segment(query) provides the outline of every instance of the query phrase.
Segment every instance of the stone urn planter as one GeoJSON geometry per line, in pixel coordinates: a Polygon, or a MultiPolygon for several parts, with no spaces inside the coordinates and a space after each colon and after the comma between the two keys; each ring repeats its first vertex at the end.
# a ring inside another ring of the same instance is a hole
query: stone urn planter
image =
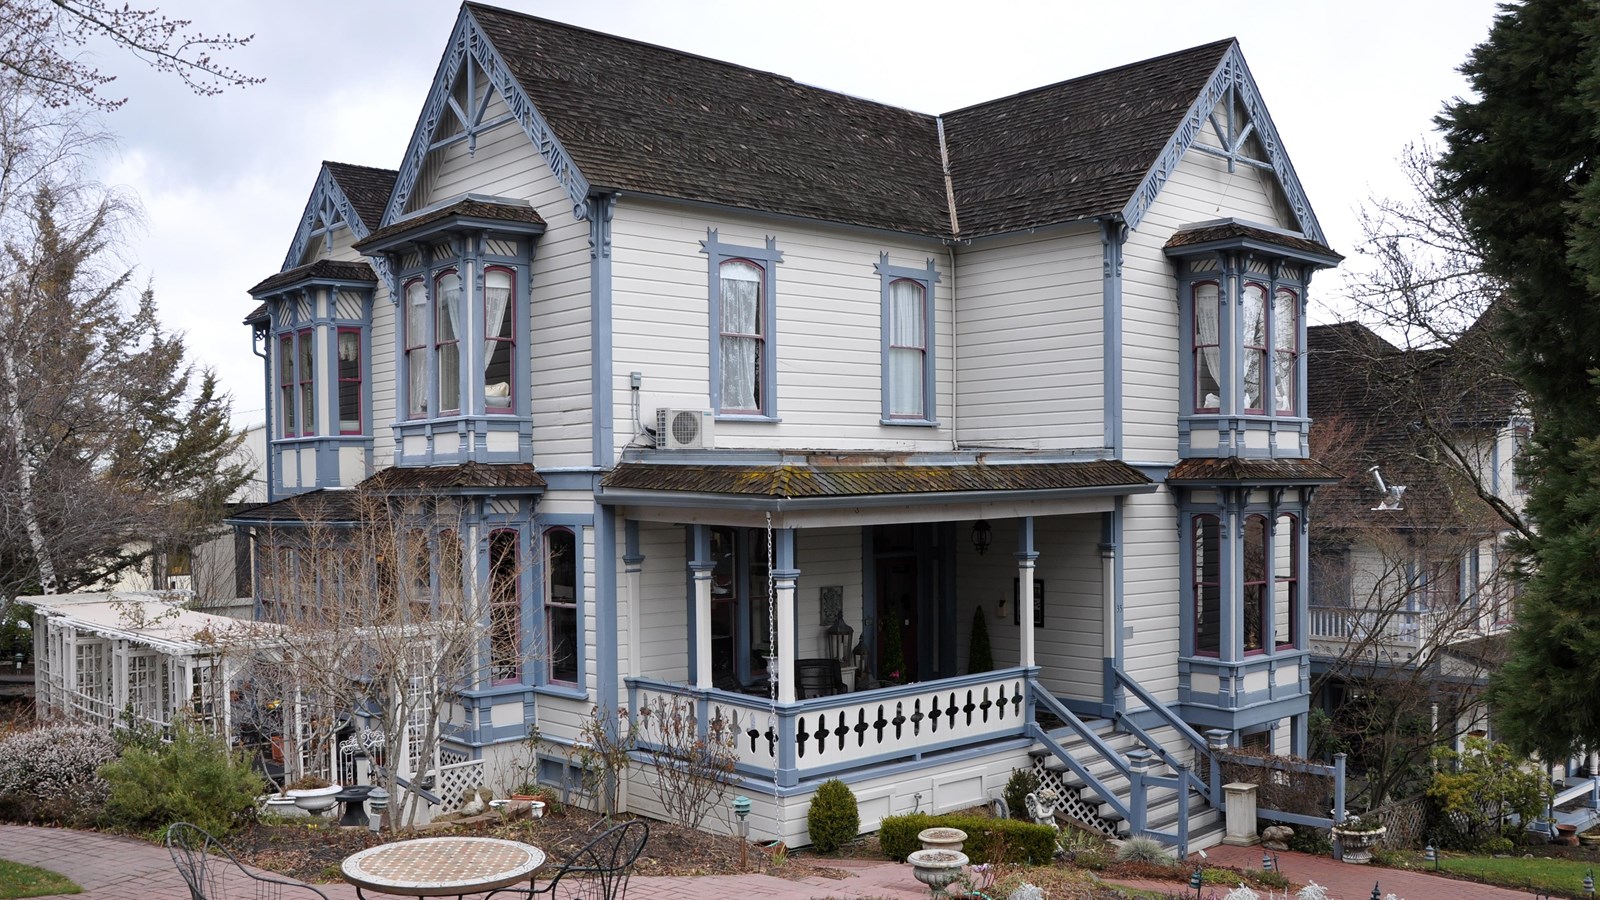
{"type": "Polygon", "coordinates": [[[293,800],[296,806],[313,816],[317,816],[329,809],[337,802],[336,797],[343,789],[341,785],[332,785],[325,787],[290,790],[285,793],[293,800]]]}
{"type": "Polygon", "coordinates": [[[922,850],[946,850],[960,852],[968,836],[963,830],[947,827],[931,827],[918,833],[918,838],[922,845],[922,850]]]}
{"type": "Polygon", "coordinates": [[[1386,828],[1381,826],[1374,829],[1358,823],[1355,827],[1349,829],[1337,826],[1332,829],[1334,836],[1338,839],[1343,850],[1343,862],[1352,864],[1365,865],[1372,861],[1372,851],[1386,833],[1386,828]]]}
{"type": "Polygon", "coordinates": [[[907,856],[907,862],[912,865],[914,877],[929,888],[933,899],[950,897],[945,888],[960,877],[962,870],[968,863],[968,858],[964,853],[950,850],[924,850],[915,851],[907,856]]]}

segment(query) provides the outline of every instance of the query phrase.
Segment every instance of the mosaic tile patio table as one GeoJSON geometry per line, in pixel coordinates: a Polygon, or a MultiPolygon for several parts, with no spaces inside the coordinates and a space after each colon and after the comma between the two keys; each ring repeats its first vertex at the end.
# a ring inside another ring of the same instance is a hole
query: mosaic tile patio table
{"type": "Polygon", "coordinates": [[[356,887],[358,896],[365,898],[364,890],[386,894],[423,897],[461,896],[511,885],[524,880],[531,882],[532,874],[545,862],[545,853],[534,846],[510,840],[476,837],[430,837],[385,844],[361,851],[345,859],[341,867],[343,878],[356,887]]]}

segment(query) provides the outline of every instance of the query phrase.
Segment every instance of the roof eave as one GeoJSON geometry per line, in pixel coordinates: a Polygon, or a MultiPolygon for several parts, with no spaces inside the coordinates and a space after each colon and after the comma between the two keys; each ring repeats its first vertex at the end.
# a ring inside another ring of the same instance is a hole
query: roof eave
{"type": "Polygon", "coordinates": [[[716,507],[727,508],[732,501],[758,510],[775,512],[915,505],[983,504],[1004,501],[1032,501],[1124,495],[1155,492],[1160,485],[1148,483],[1022,490],[957,491],[913,493],[861,494],[784,498],[758,494],[654,490],[634,488],[605,488],[595,497],[601,505],[706,508],[716,507]]]}

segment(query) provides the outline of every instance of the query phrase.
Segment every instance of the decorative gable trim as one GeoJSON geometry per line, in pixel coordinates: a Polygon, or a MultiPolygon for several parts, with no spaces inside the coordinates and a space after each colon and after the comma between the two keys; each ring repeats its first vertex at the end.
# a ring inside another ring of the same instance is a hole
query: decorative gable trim
{"type": "Polygon", "coordinates": [[[1223,56],[1209,80],[1122,211],[1122,217],[1130,228],[1136,229],[1187,151],[1196,143],[1218,104],[1233,94],[1242,103],[1302,234],[1319,243],[1326,243],[1325,237],[1304,193],[1302,186],[1283,148],[1281,140],[1261,98],[1238,44],[1234,43],[1223,56]]]}
{"type": "MultiPolygon", "coordinates": [[[[476,62],[488,78],[492,88],[500,93],[513,119],[518,123],[566,190],[573,205],[574,218],[581,221],[589,216],[588,198],[591,187],[547,122],[535,107],[498,51],[465,6],[459,17],[410,141],[384,216],[383,224],[390,224],[400,219],[419,178],[428,155],[436,146],[433,138],[445,115],[460,115],[451,96],[451,88],[456,74],[468,60],[476,62]]],[[[469,123],[463,123],[470,142],[476,129],[469,123]]]]}
{"type": "Polygon", "coordinates": [[[308,200],[295,235],[280,271],[287,271],[301,265],[306,251],[314,238],[319,237],[329,240],[334,229],[341,225],[351,228],[354,239],[358,241],[366,237],[372,226],[364,223],[327,165],[324,163],[308,200]]]}

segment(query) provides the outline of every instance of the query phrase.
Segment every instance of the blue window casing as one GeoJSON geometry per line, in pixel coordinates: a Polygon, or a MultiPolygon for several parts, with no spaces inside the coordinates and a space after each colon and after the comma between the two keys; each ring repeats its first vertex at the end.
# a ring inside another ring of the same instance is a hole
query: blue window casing
{"type": "MultiPolygon", "coordinates": [[[[533,243],[527,238],[514,239],[516,249],[510,256],[494,253],[490,241],[452,236],[452,252],[439,258],[413,257],[407,266],[403,256],[392,257],[400,289],[395,300],[397,321],[395,343],[396,445],[403,448],[406,435],[424,436],[427,449],[419,455],[396,450],[398,465],[443,465],[464,462],[531,462],[531,361],[527,338],[530,309],[530,277],[533,243]],[[441,343],[438,300],[439,284],[454,273],[461,280],[458,301],[459,331],[453,344],[441,343]],[[487,296],[491,284],[508,280],[511,290],[505,313],[513,324],[509,340],[498,341],[486,332],[497,329],[487,321],[492,305],[487,296]],[[455,346],[458,405],[452,409],[441,409],[439,364],[442,346],[455,346]],[[407,305],[414,290],[421,290],[424,313],[416,318],[422,334],[413,334],[408,326],[407,305]],[[516,450],[490,450],[485,438],[489,432],[516,433],[516,450]],[[426,366],[425,373],[415,379],[428,394],[419,405],[412,403],[410,365],[426,366]],[[495,371],[485,370],[485,354],[508,355],[506,359],[494,359],[495,371]]],[[[514,242],[506,237],[494,243],[503,246],[514,242]]]]}
{"type": "Polygon", "coordinates": [[[341,484],[340,447],[361,446],[369,464],[372,450],[370,340],[372,287],[370,283],[315,278],[282,287],[270,295],[259,295],[268,305],[273,391],[272,425],[269,434],[271,452],[291,448],[314,450],[311,455],[289,454],[293,471],[274,466],[271,490],[274,497],[341,484]],[[356,387],[359,423],[355,429],[341,428],[341,393],[347,383],[356,387]],[[354,337],[358,359],[353,379],[341,380],[340,335],[354,337]],[[305,406],[308,395],[314,411],[308,419],[305,406]]]}
{"type": "Polygon", "coordinates": [[[710,381],[708,388],[710,405],[718,419],[778,422],[776,367],[778,348],[776,320],[776,266],[783,261],[783,253],[776,248],[774,237],[767,236],[764,248],[722,243],[716,229],[709,229],[707,239],[701,242],[701,250],[708,258],[709,337],[710,381]],[[723,362],[722,358],[723,320],[722,276],[724,264],[741,262],[750,264],[760,271],[760,304],[758,314],[762,325],[760,354],[757,363],[757,402],[754,409],[725,409],[722,402],[723,362]]]}
{"type": "Polygon", "coordinates": [[[881,424],[930,427],[937,425],[935,298],[934,285],[941,280],[933,259],[929,258],[922,269],[890,265],[887,253],[881,251],[879,262],[873,267],[880,279],[881,337],[881,424]],[[895,282],[915,283],[921,290],[922,365],[921,370],[921,411],[914,414],[894,410],[893,397],[894,390],[892,352],[895,347],[895,325],[892,298],[895,282]]]}

